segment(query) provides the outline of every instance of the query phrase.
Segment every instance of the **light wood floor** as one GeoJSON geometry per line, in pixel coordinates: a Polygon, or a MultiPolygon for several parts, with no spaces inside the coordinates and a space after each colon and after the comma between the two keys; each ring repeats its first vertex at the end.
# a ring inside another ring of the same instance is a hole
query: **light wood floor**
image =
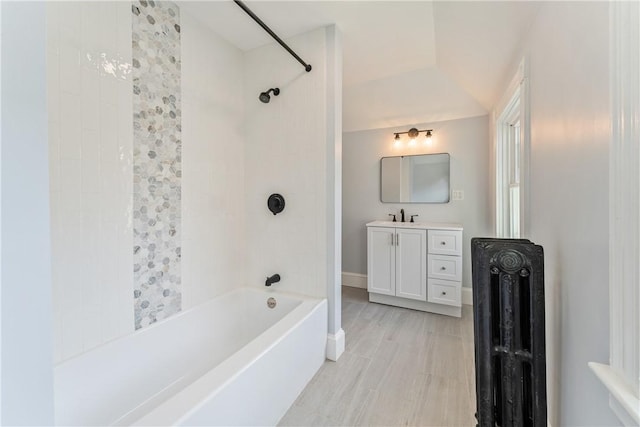
{"type": "Polygon", "coordinates": [[[473,328],[471,306],[464,306],[462,319],[377,304],[369,303],[366,290],[344,287],[343,292],[343,328],[346,334],[346,351],[336,363],[327,360],[279,423],[284,426],[475,426],[475,389],[473,359],[473,328]]]}

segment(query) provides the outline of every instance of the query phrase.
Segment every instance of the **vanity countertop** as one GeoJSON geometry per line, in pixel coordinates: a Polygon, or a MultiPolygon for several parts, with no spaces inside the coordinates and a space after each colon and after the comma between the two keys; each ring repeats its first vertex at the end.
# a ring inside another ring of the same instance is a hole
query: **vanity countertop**
{"type": "Polygon", "coordinates": [[[366,224],[367,227],[391,227],[398,228],[431,229],[436,230],[440,229],[451,230],[463,230],[462,224],[456,223],[425,222],[403,222],[395,221],[397,222],[389,221],[373,221],[366,224]]]}

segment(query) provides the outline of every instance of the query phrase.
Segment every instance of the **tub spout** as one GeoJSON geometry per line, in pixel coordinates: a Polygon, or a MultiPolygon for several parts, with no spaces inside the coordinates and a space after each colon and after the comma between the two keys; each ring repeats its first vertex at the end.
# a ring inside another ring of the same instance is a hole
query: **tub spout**
{"type": "Polygon", "coordinates": [[[279,274],[275,274],[271,276],[266,278],[265,285],[266,286],[270,286],[274,283],[281,281],[279,280],[281,279],[279,274]]]}

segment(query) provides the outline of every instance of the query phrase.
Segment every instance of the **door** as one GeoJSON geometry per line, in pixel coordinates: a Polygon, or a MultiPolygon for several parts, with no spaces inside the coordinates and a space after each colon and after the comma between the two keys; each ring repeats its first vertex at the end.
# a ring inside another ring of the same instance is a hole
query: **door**
{"type": "Polygon", "coordinates": [[[372,227],[368,227],[367,237],[368,257],[367,255],[368,271],[368,275],[367,279],[368,287],[368,291],[392,296],[396,294],[395,283],[395,228],[372,227]]]}
{"type": "Polygon", "coordinates": [[[426,261],[427,257],[426,250],[426,230],[400,229],[396,229],[396,251],[395,255],[396,267],[396,296],[411,299],[423,301],[427,301],[427,273],[426,269],[427,265],[426,261]]]}

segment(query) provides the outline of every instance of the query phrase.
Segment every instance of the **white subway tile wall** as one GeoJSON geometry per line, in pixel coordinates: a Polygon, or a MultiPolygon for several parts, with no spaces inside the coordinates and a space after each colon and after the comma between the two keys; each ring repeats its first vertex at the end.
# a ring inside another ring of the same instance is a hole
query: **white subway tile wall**
{"type": "Polygon", "coordinates": [[[133,263],[131,251],[132,235],[132,146],[133,130],[131,60],[131,4],[126,2],[47,2],[47,85],[49,120],[50,152],[53,289],[55,362],[59,362],[117,337],[133,331],[133,263]]]}
{"type": "Polygon", "coordinates": [[[275,43],[247,52],[245,57],[246,152],[245,165],[246,191],[248,248],[247,281],[249,286],[264,286],[265,276],[279,272],[283,280],[275,285],[278,289],[320,297],[327,297],[327,143],[327,117],[328,111],[326,65],[327,58],[326,27],[286,39],[314,69],[308,73],[275,43]],[[267,210],[267,198],[272,193],[280,193],[286,198],[286,206],[283,212],[275,216],[267,210]],[[281,89],[280,95],[272,98],[268,105],[257,100],[260,92],[276,86],[281,89]]]}
{"type": "MultiPolygon", "coordinates": [[[[278,287],[283,290],[324,297],[326,293],[326,124],[325,28],[291,39],[315,68],[308,74],[274,44],[244,54],[197,20],[185,5],[181,5],[182,93],[182,309],[188,309],[233,288],[246,285],[263,287],[265,276],[279,272],[283,278],[278,287]],[[274,217],[266,208],[266,199],[271,192],[280,192],[288,199],[285,211],[274,217]],[[259,93],[277,84],[283,91],[268,104],[258,102],[259,93]]],[[[48,32],[48,86],[55,339],[55,362],[59,362],[134,331],[133,220],[133,145],[132,2],[48,2],[47,6],[48,32]]]]}
{"type": "Polygon", "coordinates": [[[244,118],[243,83],[243,53],[231,45],[189,13],[188,5],[181,2],[182,70],[183,149],[182,154],[183,169],[182,184],[182,247],[183,311],[220,294],[246,284],[246,258],[244,161],[245,139],[242,131],[244,118]]]}
{"type": "MultiPolygon", "coordinates": [[[[47,60],[52,223],[55,361],[59,362],[134,331],[133,224],[133,103],[132,65],[132,2],[47,2],[47,60]],[[60,70],[60,45],[78,53],[69,55],[74,68],[64,63],[65,72],[79,77],[73,84],[67,82],[63,91],[60,70]]],[[[190,14],[181,9],[183,118],[182,171],[182,277],[183,309],[187,309],[246,283],[244,152],[243,120],[244,115],[243,82],[244,55],[190,14]]]]}

